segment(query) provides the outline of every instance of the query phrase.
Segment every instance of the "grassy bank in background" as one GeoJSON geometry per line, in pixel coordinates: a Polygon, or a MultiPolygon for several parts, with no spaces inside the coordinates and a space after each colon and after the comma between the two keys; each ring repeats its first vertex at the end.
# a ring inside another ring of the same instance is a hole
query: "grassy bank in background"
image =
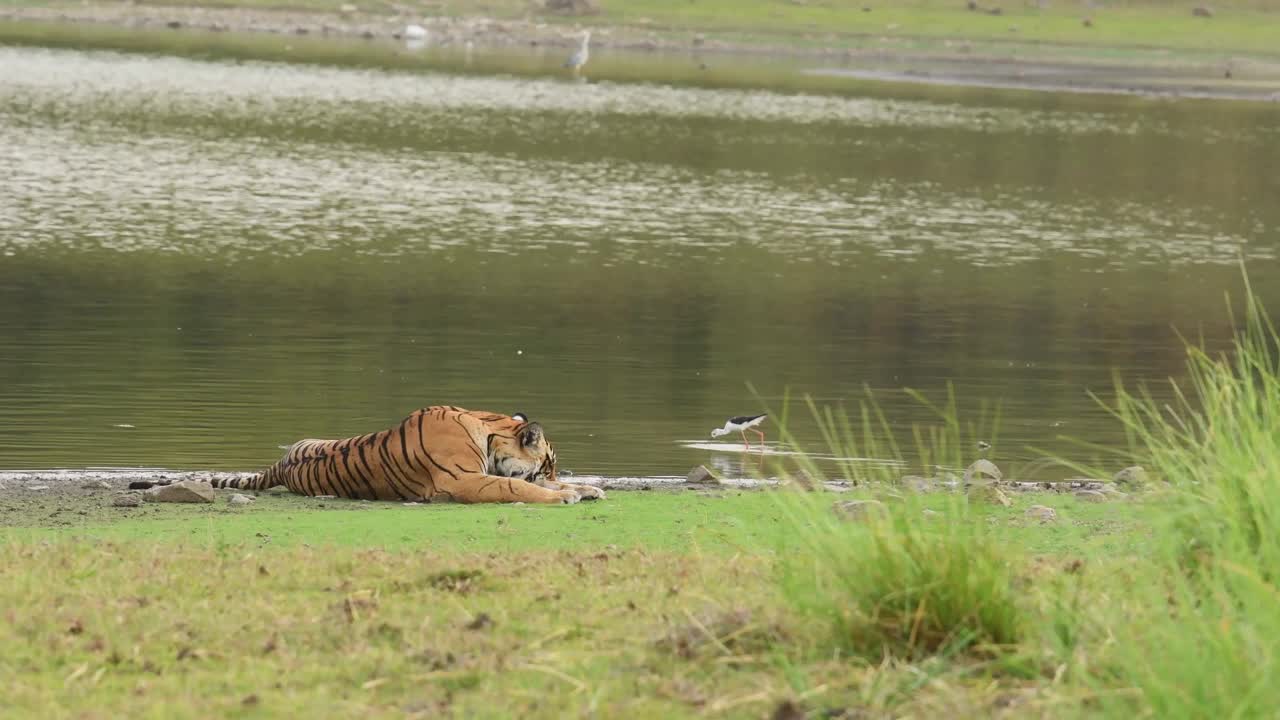
{"type": "Polygon", "coordinates": [[[440,68],[459,72],[537,74],[559,74],[564,49],[583,27],[595,28],[597,43],[588,74],[593,80],[678,82],[716,87],[794,87],[801,90],[864,88],[876,85],[847,78],[797,78],[793,62],[755,63],[745,70],[717,59],[719,51],[758,53],[775,59],[778,52],[848,60],[859,58],[935,62],[925,73],[959,85],[975,80],[952,75],[965,69],[1008,76],[1001,84],[1045,84],[1080,89],[1107,82],[1120,92],[1170,91],[1193,94],[1222,88],[1232,97],[1271,92],[1280,56],[1272,31],[1280,12],[1264,3],[1247,1],[1215,3],[1212,17],[1194,17],[1190,5],[1171,2],[1128,3],[1089,10],[1067,3],[980,3],[976,11],[952,0],[922,0],[878,4],[840,0],[800,4],[784,0],[602,0],[599,12],[579,15],[548,12],[528,0],[494,0],[483,5],[457,0],[408,5],[384,2],[349,3],[342,0],[211,0],[207,2],[119,3],[19,2],[0,0],[0,42],[352,65],[395,68],[440,68]],[[398,43],[387,43],[410,21],[431,26],[430,53],[408,52],[398,43]],[[1026,62],[1094,68],[1104,74],[1096,77],[1016,72],[1026,62]],[[1140,75],[1143,70],[1190,72],[1189,77],[1140,75]],[[1131,87],[1113,82],[1127,72],[1136,76],[1131,87]],[[463,45],[473,41],[478,52],[463,52],[463,45]],[[271,36],[266,40],[237,37],[242,34],[271,36]],[[961,65],[936,65],[942,58],[961,65]]]}
{"type": "Polygon", "coordinates": [[[984,98],[1015,102],[1033,90],[1270,100],[1280,76],[1280,53],[1269,33],[1280,14],[1243,3],[1206,20],[1171,5],[1135,5],[1105,10],[1113,16],[1102,33],[1102,20],[1087,28],[1067,10],[1008,7],[998,16],[932,1],[863,10],[855,3],[797,5],[769,0],[750,0],[730,9],[723,3],[606,4],[602,13],[577,16],[530,12],[528,3],[487,4],[484,18],[473,4],[445,2],[418,9],[399,5],[368,5],[353,13],[338,11],[349,3],[325,0],[277,5],[249,2],[145,4],[5,4],[0,0],[0,44],[167,54],[207,59],[281,61],[350,67],[564,78],[563,55],[584,25],[596,29],[597,46],[587,73],[591,81],[660,83],[713,88],[767,88],[790,91],[941,100],[971,98],[977,85],[984,98]],[[408,21],[429,24],[432,38],[424,48],[411,49],[395,39],[408,21]],[[810,73],[816,57],[831,73],[810,73]],[[866,77],[846,73],[851,68],[872,73],[866,77]]]}
{"type": "MultiPolygon", "coordinates": [[[[843,38],[878,37],[922,41],[1015,41],[1103,47],[1150,47],[1220,51],[1278,53],[1271,28],[1276,19],[1275,6],[1260,2],[1214,3],[1215,17],[1207,19],[1191,15],[1191,4],[1176,2],[1125,3],[1117,7],[1083,8],[1074,3],[1039,3],[984,0],[977,11],[968,10],[965,3],[952,0],[913,0],[906,2],[877,2],[860,0],[796,3],[789,0],[613,0],[599,0],[600,14],[575,19],[584,24],[608,24],[647,27],[663,30],[713,32],[744,40],[770,40],[807,45],[826,45],[843,38]],[[1082,23],[1086,16],[1092,20],[1091,27],[1082,23]]],[[[529,4],[519,0],[506,0],[492,5],[496,11],[516,16],[529,4]]],[[[446,12],[464,14],[473,5],[457,0],[442,5],[446,12]]]]}
{"type": "MultiPolygon", "coordinates": [[[[531,51],[526,45],[502,46],[469,52],[457,44],[414,53],[398,42],[312,34],[298,35],[281,32],[214,32],[191,28],[174,31],[156,23],[146,27],[125,26],[108,22],[70,22],[41,19],[0,19],[0,44],[83,50],[98,50],[167,55],[217,61],[260,61],[414,72],[433,71],[463,74],[565,79],[562,47],[531,51]]],[[[811,60],[763,55],[702,62],[682,49],[678,52],[642,53],[634,50],[602,52],[592,56],[589,75],[592,82],[655,83],[714,89],[749,90],[764,88],[786,92],[845,95],[874,98],[964,101],[980,97],[984,102],[1035,105],[1042,103],[1042,93],[1016,86],[974,89],[961,80],[948,84],[915,84],[845,76],[801,72],[811,60]]],[[[1129,49],[1108,60],[1132,67],[1170,70],[1174,73],[1159,83],[1145,82],[1134,91],[1096,98],[1107,107],[1136,107],[1147,103],[1144,93],[1203,89],[1203,78],[1194,75],[1204,64],[1218,65],[1221,56],[1172,56],[1159,50],[1129,49]]],[[[1091,51],[1065,46],[1028,45],[1014,52],[1004,47],[979,49],[974,57],[955,55],[952,60],[988,65],[981,55],[995,58],[995,66],[1007,65],[1012,73],[1025,60],[1059,63],[1090,62],[1091,51]]],[[[1223,89],[1226,97],[1250,97],[1250,81],[1223,89]]],[[[1079,79],[1076,90],[1102,86],[1086,74],[1079,79]]],[[[927,48],[912,46],[902,48],[908,57],[927,48]]]]}
{"type": "MultiPolygon", "coordinates": [[[[149,5],[295,10],[337,13],[345,6],[354,5],[359,13],[374,15],[485,17],[634,30],[660,35],[703,33],[711,40],[750,45],[762,43],[806,47],[846,44],[857,46],[872,38],[941,48],[964,42],[1010,42],[1103,48],[1161,48],[1202,51],[1277,54],[1272,27],[1277,18],[1273,4],[1250,0],[1214,2],[1212,17],[1197,17],[1190,12],[1195,3],[1157,1],[1117,3],[1087,9],[1075,3],[1041,3],[983,0],[974,11],[954,0],[917,0],[883,3],[847,0],[801,3],[784,0],[596,0],[599,12],[577,15],[535,11],[543,4],[525,0],[494,0],[481,4],[465,0],[439,0],[414,6],[374,0],[350,3],[345,0],[210,0],[198,2],[156,2],[149,5]]],[[[5,5],[20,6],[25,3],[9,1],[5,5]]]]}

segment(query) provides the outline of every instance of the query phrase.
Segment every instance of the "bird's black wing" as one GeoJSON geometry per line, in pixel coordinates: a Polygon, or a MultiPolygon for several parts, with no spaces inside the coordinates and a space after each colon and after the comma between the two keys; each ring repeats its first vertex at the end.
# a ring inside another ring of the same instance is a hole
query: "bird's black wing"
{"type": "Polygon", "coordinates": [[[767,417],[763,413],[762,415],[750,416],[736,416],[729,419],[730,424],[739,425],[751,422],[757,420],[757,419],[767,417]]]}

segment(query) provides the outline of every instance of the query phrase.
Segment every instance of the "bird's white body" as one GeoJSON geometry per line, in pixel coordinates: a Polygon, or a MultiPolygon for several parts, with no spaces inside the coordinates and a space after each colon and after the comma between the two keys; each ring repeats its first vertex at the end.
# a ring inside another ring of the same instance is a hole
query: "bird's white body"
{"type": "Polygon", "coordinates": [[[721,437],[735,431],[740,433],[748,450],[750,446],[746,439],[745,431],[749,429],[760,437],[762,449],[764,440],[764,433],[754,428],[764,422],[768,415],[763,414],[756,416],[738,416],[728,419],[723,427],[711,430],[711,437],[721,437]]]}
{"type": "Polygon", "coordinates": [[[425,40],[428,36],[428,31],[422,26],[415,24],[411,24],[406,26],[403,32],[403,38],[410,40],[425,40]]]}
{"type": "Polygon", "coordinates": [[[565,63],[565,67],[571,68],[576,73],[584,66],[589,58],[589,43],[591,35],[591,31],[585,31],[582,37],[580,47],[572,53],[565,63]]]}

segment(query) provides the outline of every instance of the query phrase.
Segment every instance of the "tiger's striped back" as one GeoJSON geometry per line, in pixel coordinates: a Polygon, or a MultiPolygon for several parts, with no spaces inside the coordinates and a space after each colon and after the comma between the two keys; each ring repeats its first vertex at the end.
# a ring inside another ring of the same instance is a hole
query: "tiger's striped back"
{"type": "Polygon", "coordinates": [[[518,502],[573,503],[583,498],[601,498],[601,491],[556,482],[555,451],[547,441],[539,424],[520,414],[510,416],[447,406],[434,406],[415,411],[397,426],[370,434],[336,440],[305,439],[292,444],[281,459],[261,473],[243,478],[213,481],[214,486],[259,491],[282,484],[297,494],[375,500],[417,501],[439,499],[467,502],[518,502]]]}

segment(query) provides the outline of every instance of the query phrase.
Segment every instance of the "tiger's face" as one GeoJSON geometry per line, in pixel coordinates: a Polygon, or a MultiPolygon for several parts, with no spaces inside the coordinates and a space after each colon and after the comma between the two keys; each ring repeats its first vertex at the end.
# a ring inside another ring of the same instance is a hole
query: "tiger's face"
{"type": "Polygon", "coordinates": [[[493,474],[505,477],[518,478],[535,483],[556,482],[556,457],[555,450],[546,439],[539,423],[527,421],[523,415],[518,414],[512,417],[517,423],[511,435],[502,434],[494,435],[491,445],[493,474]]]}

